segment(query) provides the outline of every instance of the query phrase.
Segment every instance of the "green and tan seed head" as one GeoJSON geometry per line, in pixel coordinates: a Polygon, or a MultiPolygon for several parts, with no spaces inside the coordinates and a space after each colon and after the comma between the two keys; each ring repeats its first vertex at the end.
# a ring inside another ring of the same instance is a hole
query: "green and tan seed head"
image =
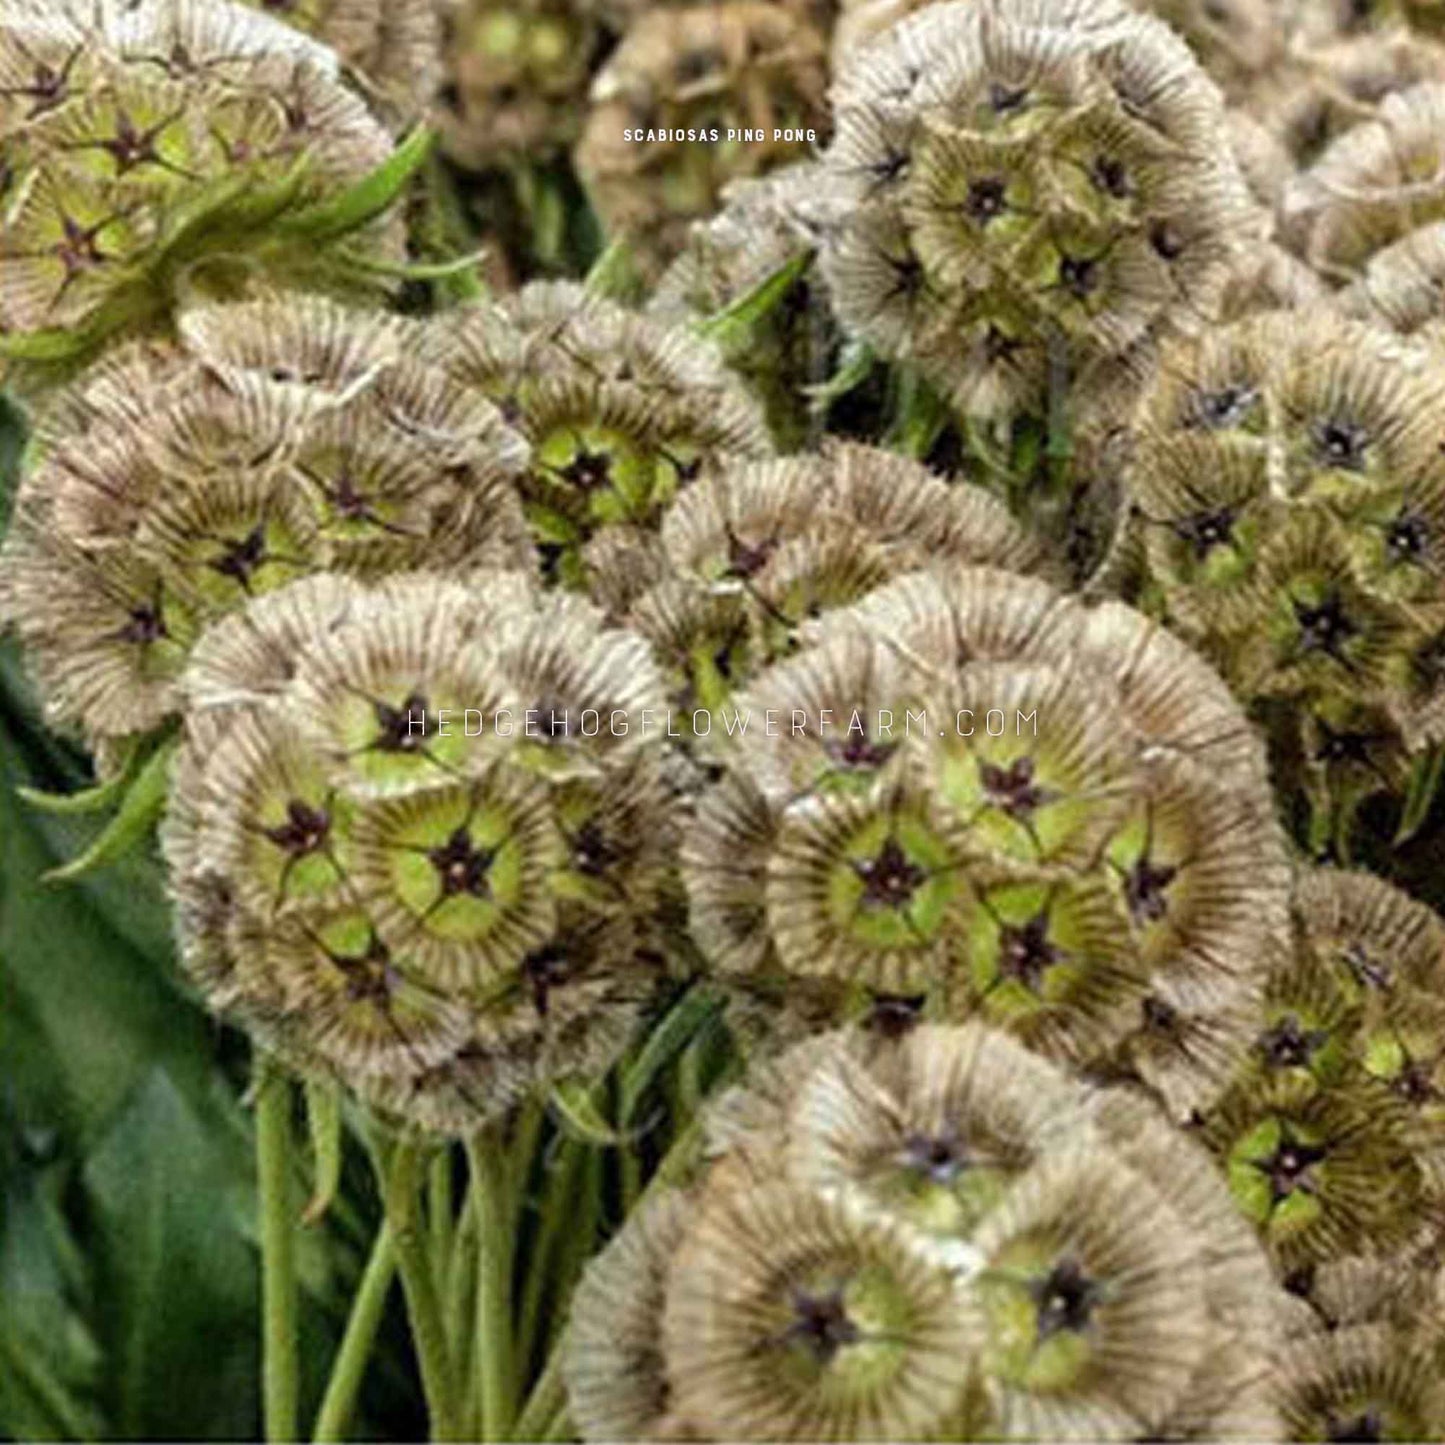
{"type": "Polygon", "coordinates": [[[266,596],[211,630],[183,684],[191,705],[164,842],[180,919],[183,963],[210,1003],[307,1074],[333,1078],[380,1109],[446,1131],[493,1118],[529,1087],[607,1066],[663,976],[663,929],[671,907],[670,855],[676,808],[660,765],[658,737],[609,727],[608,719],[661,709],[660,687],[641,640],[604,627],[596,610],[576,597],[537,595],[523,573],[496,573],[464,583],[420,572],[369,587],[327,574],[266,596]]]}
{"type": "Polygon", "coordinates": [[[1221,97],[1180,40],[1159,22],[1103,0],[1064,8],[934,5],[891,30],[842,74],[836,89],[835,137],[823,161],[830,184],[852,202],[852,216],[824,248],[823,267],[842,324],[891,359],[914,362],[961,410],[986,416],[1041,409],[1051,368],[1082,372],[1175,325],[1195,326],[1216,316],[1236,248],[1249,234],[1247,193],[1232,157],[1217,141],[1224,117],[1221,97]]]}
{"type": "Polygon", "coordinates": [[[339,216],[328,208],[391,154],[390,137],[340,78],[335,53],[266,16],[233,4],[150,0],[132,10],[81,19],[85,7],[9,11],[0,27],[0,70],[8,77],[0,117],[6,155],[0,194],[5,222],[0,251],[0,334],[9,350],[29,360],[9,381],[33,389],[52,379],[56,368],[86,361],[105,343],[163,324],[184,298],[274,283],[376,293],[376,267],[402,259],[400,219],[371,209],[339,216]]]}
{"type": "Polygon", "coordinates": [[[353,85],[385,121],[397,130],[424,116],[440,80],[441,29],[438,5],[432,0],[239,0],[243,5],[282,20],[335,51],[353,85]]]}
{"type": "Polygon", "coordinates": [[[1277,1427],[1256,1364],[1273,1288],[1261,1249],[1238,1221],[1206,1154],[1135,1096],[1093,1090],[996,1031],[922,1026],[894,1042],[856,1033],[816,1037],[754,1072],[712,1110],[709,1151],[688,1186],[656,1197],[591,1266],[574,1299],[565,1367],[571,1413],[584,1439],[1073,1439],[1211,1438],[1231,1429],[1267,1435],[1277,1427]]]}
{"type": "Polygon", "coordinates": [[[615,606],[614,585],[641,586],[649,574],[615,566],[613,548],[634,545],[644,558],[653,549],[655,534],[676,498],[729,460],[763,456],[772,452],[760,408],[713,347],[680,328],[671,328],[568,283],[535,283],[505,301],[436,319],[423,343],[428,354],[463,388],[494,403],[531,445],[531,461],[520,488],[544,580],[570,587],[590,589],[615,606]]]}
{"type": "Polygon", "coordinates": [[[527,450],[491,404],[414,359],[402,326],[309,297],[213,307],[185,313],[179,345],[163,350],[128,349],[60,398],[39,431],[4,548],[3,611],[25,650],[50,718],[94,742],[149,730],[177,713],[179,678],[203,629],[290,581],[328,571],[368,580],[423,565],[457,571],[525,563],[528,541],[515,487],[527,450]]]}
{"type": "Polygon", "coordinates": [[[580,132],[586,110],[588,85],[609,33],[597,5],[582,0],[457,0],[448,13],[445,54],[448,79],[440,112],[444,148],[456,162],[479,171],[511,159],[544,160],[566,151],[580,132]]]}
{"type": "MultiPolygon", "coordinates": [[[[679,708],[718,709],[766,665],[792,654],[817,618],[859,600],[874,588],[906,572],[946,559],[1048,573],[1056,567],[1045,545],[1022,529],[993,497],[964,483],[948,484],[919,464],[875,448],[831,441],[816,455],[727,465],[689,489],[670,509],[660,527],[656,582],[631,601],[630,624],[649,637],[676,681],[679,708]]],[[[828,677],[788,678],[797,695],[775,699],[778,707],[843,707],[861,700],[840,695],[828,677]]]]}
{"type": "Polygon", "coordinates": [[[978,1016],[1013,1032],[1050,1055],[1144,1080],[1182,1114],[1219,1090],[1249,1042],[1259,996],[1251,965],[1283,930],[1288,874],[1248,729],[1202,661],[1173,645],[1147,658],[1148,624],[1126,609],[1089,612],[1040,582],[981,567],[906,576],[817,621],[794,656],[775,664],[730,700],[731,736],[713,740],[725,776],[704,799],[684,852],[695,937],[718,971],[747,990],[774,985],[831,994],[836,1018],[873,1018],[886,1000],[909,1000],[915,1017],[950,1019],[978,1016]]]}

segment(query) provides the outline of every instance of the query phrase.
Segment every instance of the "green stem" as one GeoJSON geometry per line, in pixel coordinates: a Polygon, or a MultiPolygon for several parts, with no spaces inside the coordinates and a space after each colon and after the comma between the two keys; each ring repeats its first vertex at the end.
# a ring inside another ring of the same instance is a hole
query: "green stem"
{"type": "Polygon", "coordinates": [[[453,1350],[453,1363],[462,1398],[468,1436],[475,1438],[479,1431],[479,1422],[474,1418],[476,1412],[464,1383],[473,1378],[473,1333],[471,1321],[475,1308],[475,1293],[477,1274],[477,1222],[475,1201],[469,1190],[463,1200],[461,1216],[453,1240],[449,1273],[445,1282],[444,1310],[446,1334],[453,1350]]]}
{"type": "Polygon", "coordinates": [[[431,1161],[428,1183],[428,1211],[433,1269],[438,1281],[445,1280],[448,1271],[454,1227],[454,1210],[451,1149],[444,1146],[431,1161]]]}
{"type": "Polygon", "coordinates": [[[463,1438],[455,1381],[436,1283],[418,1215],[421,1180],[421,1152],[415,1143],[404,1141],[396,1145],[389,1161],[374,1155],[407,1303],[412,1334],[434,1439],[451,1441],[463,1438]]]}
{"type": "Polygon", "coordinates": [[[566,1408],[566,1396],[562,1373],[563,1348],[552,1350],[542,1373],[536,1382],[517,1423],[516,1438],[525,1441],[535,1441],[543,1438],[548,1427],[558,1412],[566,1408]]]}
{"type": "Polygon", "coordinates": [[[557,1140],[557,1154],[547,1171],[537,1230],[530,1254],[518,1328],[519,1358],[526,1362],[534,1359],[539,1343],[539,1329],[550,1268],[563,1226],[575,1223],[571,1212],[576,1200],[576,1185],[585,1146],[567,1135],[557,1140]]]}
{"type": "Polygon", "coordinates": [[[298,1401],[297,1286],[294,1249],[295,1211],[291,1197],[292,1082],[264,1056],[258,1059],[255,1125],[261,1226],[263,1317],[263,1379],[265,1434],[268,1442],[296,1440],[297,1436],[298,1401]]]}
{"type": "Polygon", "coordinates": [[[475,1222],[477,1261],[476,1301],[473,1363],[482,1441],[499,1441],[511,1438],[515,1410],[513,1369],[511,1287],[512,1247],[516,1224],[506,1158],[497,1135],[482,1130],[466,1140],[475,1222]]]}
{"type": "Polygon", "coordinates": [[[371,1253],[353,1301],[346,1328],[317,1417],[313,1433],[314,1442],[337,1442],[342,1440],[350,1422],[367,1363],[385,1312],[386,1302],[396,1270],[396,1258],[389,1226],[384,1221],[373,1242],[371,1253]]]}

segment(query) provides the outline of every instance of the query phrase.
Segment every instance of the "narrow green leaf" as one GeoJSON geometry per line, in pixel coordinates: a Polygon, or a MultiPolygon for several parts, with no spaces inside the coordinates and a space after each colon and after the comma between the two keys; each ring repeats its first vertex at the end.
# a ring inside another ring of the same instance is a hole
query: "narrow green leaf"
{"type": "Polygon", "coordinates": [[[814,251],[806,249],[795,254],[742,296],[720,311],[698,323],[695,328],[698,334],[725,347],[745,343],[753,329],[776,308],[812,261],[814,251]]]}
{"type": "Polygon", "coordinates": [[[87,849],[72,861],[43,875],[42,881],[52,884],[66,883],[123,858],[145,842],[163,811],[168,791],[170,765],[179,743],[173,738],[157,748],[130,786],[116,814],[87,849]]]}
{"type": "Polygon", "coordinates": [[[801,388],[809,398],[815,414],[822,413],[836,400],[849,393],[864,382],[874,369],[876,356],[871,346],[865,341],[855,337],[844,346],[837,369],[826,381],[801,388]]]}
{"type": "Polygon", "coordinates": [[[565,1080],[553,1086],[549,1096],[549,1102],[562,1128],[570,1135],[582,1142],[603,1147],[616,1147],[624,1141],[622,1135],[605,1120],[587,1085],[575,1080],[565,1080]]]}
{"type": "Polygon", "coordinates": [[[948,407],[930,385],[911,369],[900,371],[897,403],[888,439],[890,447],[908,456],[918,459],[926,456],[947,424],[949,417],[948,407]]]}
{"type": "Polygon", "coordinates": [[[694,1039],[710,1020],[720,1013],[724,1000],[715,990],[700,984],[692,987],[680,998],[651,1031],[636,1058],[622,1073],[618,1123],[624,1128],[632,1122],[637,1105],[655,1078],[694,1039]]]}
{"type": "Polygon", "coordinates": [[[611,242],[589,270],[584,283],[587,291],[593,295],[626,303],[634,301],[643,291],[643,282],[637,268],[632,246],[625,236],[611,242]]]}
{"type": "Polygon", "coordinates": [[[1400,822],[1393,841],[1397,847],[1407,842],[1417,834],[1429,815],[1445,774],[1445,746],[1436,744],[1415,761],[1400,822]]]}
{"type": "Polygon", "coordinates": [[[435,140],[435,132],[426,126],[418,126],[400,143],[388,158],[341,194],[277,219],[276,230],[286,234],[321,241],[354,231],[384,213],[395,203],[429,155],[435,140]]]}
{"type": "Polygon", "coordinates": [[[303,1211],[300,1221],[307,1226],[314,1226],[324,1218],[335,1199],[340,1185],[343,1151],[342,1117],[339,1091],[335,1085],[316,1080],[308,1080],[304,1087],[308,1132],[313,1157],[314,1177],[312,1194],[303,1211]]]}
{"type": "Polygon", "coordinates": [[[134,739],[128,746],[120,769],[110,778],[93,786],[71,793],[52,793],[22,785],[16,788],[17,795],[29,806],[40,812],[55,816],[84,816],[104,811],[119,801],[134,779],[146,751],[134,739]]]}
{"type": "Polygon", "coordinates": [[[349,268],[366,274],[416,281],[444,280],[473,270],[486,258],[487,250],[483,248],[464,256],[441,262],[389,262],[353,253],[344,254],[344,263],[349,268]]]}

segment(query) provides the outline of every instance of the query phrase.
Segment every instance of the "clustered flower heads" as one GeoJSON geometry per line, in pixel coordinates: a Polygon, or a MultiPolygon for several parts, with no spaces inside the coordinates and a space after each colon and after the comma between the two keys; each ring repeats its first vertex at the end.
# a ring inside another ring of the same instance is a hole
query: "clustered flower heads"
{"type": "Polygon", "coordinates": [[[1255,1224],[1284,1276],[1308,1293],[1312,1269],[1357,1254],[1404,1262],[1424,1242],[1445,1198],[1445,928],[1433,911],[1371,875],[1323,870],[1304,874],[1296,891],[1294,944],[1269,961],[1262,1021],[1246,1062],[1225,1094],[1200,1120],[1203,1136],[1221,1157],[1238,1205],[1255,1224]]]}
{"type": "Polygon", "coordinates": [[[1304,1302],[1296,1312],[1288,1344],[1276,1354],[1282,1423],[1289,1439],[1435,1440],[1445,1435],[1445,1399],[1440,1364],[1445,1348],[1445,1272],[1428,1251],[1402,1261],[1353,1256],[1307,1271],[1294,1285],[1304,1302]]]}
{"type": "Polygon", "coordinates": [[[1130,1093],[1092,1091],[1003,1034],[976,1025],[919,1028],[897,1044],[833,1035],[801,1045],[716,1110],[710,1159],[691,1185],[651,1200],[592,1265],[575,1297],[565,1366],[572,1417],[585,1439],[986,1439],[1115,1440],[1273,1437],[1277,1430],[1264,1361],[1272,1315],[1270,1271],[1205,1152],[1130,1093]]]}
{"type": "Polygon", "coordinates": [[[170,308],[180,291],[245,284],[249,277],[324,289],[357,285],[366,263],[392,263],[402,258],[403,231],[392,216],[368,217],[344,235],[326,206],[390,155],[389,135],[340,78],[335,53],[270,18],[224,0],[148,0],[128,9],[12,0],[0,22],[0,138],[6,155],[0,178],[0,342],[61,337],[64,345],[20,348],[37,360],[81,360],[112,334],[133,333],[170,308]]]}
{"type": "Polygon", "coordinates": [[[1126,477],[1149,586],[1172,625],[1203,648],[1241,695],[1262,707],[1286,703],[1312,797],[1344,800],[1401,785],[1410,754],[1443,737],[1441,548],[1445,543],[1445,470],[1437,424],[1445,374],[1434,361],[1370,329],[1317,312],[1259,317],[1218,331],[1169,353],[1136,418],[1136,449],[1126,477]]]}
{"type": "Polygon", "coordinates": [[[1184,44],[1161,23],[1106,0],[1058,5],[1022,0],[934,5],[896,25],[846,67],[835,89],[835,138],[824,158],[821,180],[852,204],[849,219],[824,246],[823,267],[840,321],[888,358],[916,363],[959,409],[978,415],[1039,409],[1053,374],[1084,372],[1172,329],[1208,323],[1216,314],[1237,246],[1251,233],[1249,196],[1227,147],[1222,145],[1223,100],[1184,44]]]}
{"type": "Polygon", "coordinates": [[[595,722],[663,706],[660,681],[642,640],[606,627],[582,598],[537,592],[527,573],[491,570],[469,579],[401,574],[373,588],[327,573],[264,596],[208,631],[186,671],[186,730],[163,841],[176,903],[183,964],[211,1004],[304,1074],[335,1078],[373,1106],[431,1128],[458,1131],[479,1125],[543,1082],[607,1067],[664,974],[659,939],[670,918],[674,806],[659,763],[657,735],[595,722]]]}
{"type": "Polygon", "coordinates": [[[683,850],[694,937],[721,977],[761,1011],[769,1035],[859,1018],[888,1033],[917,1020],[980,1018],[1011,1031],[1047,1055],[1096,1071],[1145,1080],[1181,1117],[1220,1088],[1253,1037],[1259,959],[1283,933],[1289,875],[1256,737],[1219,680],[1194,653],[1136,612],[1117,603],[1090,608],[1038,580],[983,567],[951,567],[904,577],[821,619],[806,646],[739,693],[734,710],[758,723],[723,756],[723,777],[703,799],[683,850]],[[762,725],[769,712],[784,721],[770,734],[762,725]]]}
{"type": "Polygon", "coordinates": [[[728,465],[687,490],[664,516],[653,553],[636,558],[636,571],[612,582],[613,593],[637,592],[627,614],[628,624],[649,639],[673,686],[674,705],[682,712],[719,709],[768,665],[793,653],[817,618],[858,601],[885,582],[938,561],[966,562],[1048,574],[1056,570],[1045,546],[1020,526],[993,496],[966,483],[947,484],[919,463],[873,447],[830,441],[814,454],[728,465]]]}
{"type": "Polygon", "coordinates": [[[439,9],[434,0],[240,0],[244,4],[283,20],[334,50],[357,87],[382,115],[396,123],[408,123],[423,112],[439,81],[441,35],[439,9]]]}
{"type": "Polygon", "coordinates": [[[713,345],[586,292],[575,283],[535,283],[500,302],[437,317],[422,342],[427,354],[460,385],[493,402],[531,445],[531,462],[520,484],[544,579],[577,587],[604,586],[608,577],[627,578],[617,553],[644,546],[678,492],[728,459],[764,456],[772,451],[760,408],[738,376],[727,368],[713,345]]]}
{"type": "Polygon", "coordinates": [[[527,450],[493,405],[416,359],[408,326],[384,315],[353,313],[317,297],[203,307],[183,315],[178,344],[121,347],[52,403],[18,494],[0,560],[0,614],[23,642],[50,720],[96,743],[152,730],[179,711],[181,673],[204,628],[268,591],[315,572],[371,578],[423,565],[453,569],[526,566],[530,550],[517,489],[527,450]]]}
{"type": "Polygon", "coordinates": [[[592,84],[590,115],[574,157],[593,204],[608,230],[629,235],[639,262],[655,271],[682,246],[689,222],[715,213],[723,186],[731,179],[757,175],[808,153],[808,131],[821,140],[825,127],[826,57],[824,39],[817,28],[788,7],[756,0],[726,0],[679,10],[651,9],[633,24],[592,84]]]}

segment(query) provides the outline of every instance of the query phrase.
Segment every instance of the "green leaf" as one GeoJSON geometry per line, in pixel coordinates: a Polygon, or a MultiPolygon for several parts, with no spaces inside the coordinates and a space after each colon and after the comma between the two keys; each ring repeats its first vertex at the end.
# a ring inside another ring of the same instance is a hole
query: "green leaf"
{"type": "Polygon", "coordinates": [[[94,342],[85,329],[57,328],[45,328],[0,334],[0,357],[16,360],[47,362],[61,362],[73,360],[84,354],[94,342]]]}
{"type": "Polygon", "coordinates": [[[594,295],[628,304],[635,302],[643,294],[644,282],[638,270],[632,246],[625,236],[611,242],[589,270],[584,283],[587,291],[594,295]]]}
{"type": "Polygon", "coordinates": [[[1415,837],[1427,820],[1439,791],[1442,779],[1445,775],[1445,746],[1436,744],[1427,750],[1414,764],[1408,792],[1398,827],[1393,840],[1394,846],[1398,847],[1415,837]]]}
{"type": "Polygon", "coordinates": [[[425,126],[418,126],[399,144],[388,158],[339,195],[279,218],[274,228],[285,235],[300,236],[319,242],[357,230],[384,213],[396,202],[427,158],[435,142],[435,132],[425,126]]]}
{"type": "Polygon", "coordinates": [[[897,402],[887,442],[894,449],[912,458],[921,458],[927,455],[950,420],[948,408],[937,392],[912,369],[901,369],[898,375],[897,402]]]}
{"type": "Polygon", "coordinates": [[[118,802],[136,777],[143,759],[149,755],[150,749],[142,746],[138,740],[131,740],[127,747],[120,769],[109,779],[76,792],[56,793],[21,785],[16,788],[17,795],[29,806],[40,812],[59,817],[85,816],[104,811],[118,802]]]}
{"type": "Polygon", "coordinates": [[[638,1104],[654,1080],[722,1010],[723,998],[713,989],[699,983],[688,990],[649,1032],[641,1050],[622,1073],[619,1124],[624,1127],[632,1123],[638,1104]]]}
{"type": "Polygon", "coordinates": [[[872,347],[865,341],[855,338],[845,344],[837,368],[827,380],[802,388],[810,400],[815,415],[825,412],[830,405],[862,384],[874,370],[877,359],[872,347]]]}
{"type": "Polygon", "coordinates": [[[605,1147],[615,1147],[624,1142],[622,1135],[605,1120],[588,1085],[579,1081],[567,1080],[554,1085],[549,1096],[549,1103],[562,1129],[580,1142],[605,1147]]]}
{"type": "Polygon", "coordinates": [[[89,847],[75,859],[46,873],[42,881],[52,884],[71,882],[89,872],[109,865],[127,856],[146,842],[163,812],[168,792],[171,762],[178,747],[178,740],[172,737],[154,751],[126,792],[118,811],[89,847]]]}
{"type": "Polygon", "coordinates": [[[814,251],[806,249],[795,254],[742,296],[720,311],[698,323],[695,328],[699,335],[717,342],[725,348],[745,344],[756,326],[778,306],[812,261],[814,251]]]}
{"type": "Polygon", "coordinates": [[[307,1081],[304,1088],[308,1129],[314,1163],[314,1179],[312,1193],[301,1217],[302,1224],[313,1227],[322,1220],[335,1200],[341,1177],[343,1134],[340,1096],[335,1085],[319,1081],[307,1081]]]}
{"type": "Polygon", "coordinates": [[[0,1318],[0,1426],[14,1439],[101,1439],[108,1431],[98,1395],[103,1355],[85,1316],[90,1284],[80,1245],[58,1202],[65,1182],[61,1165],[38,1167],[22,1158],[7,1158],[0,1187],[4,1226],[0,1239],[0,1296],[5,1302],[0,1318]]]}

